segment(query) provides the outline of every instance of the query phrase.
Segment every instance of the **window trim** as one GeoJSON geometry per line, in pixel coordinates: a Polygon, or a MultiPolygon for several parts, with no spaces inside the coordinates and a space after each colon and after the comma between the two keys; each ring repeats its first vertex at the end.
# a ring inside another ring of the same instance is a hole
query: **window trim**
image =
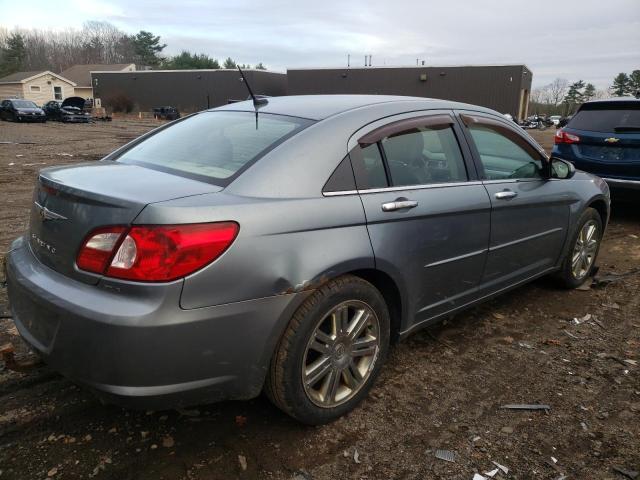
{"type": "Polygon", "coordinates": [[[455,121],[451,115],[447,114],[435,114],[433,115],[424,115],[395,121],[381,126],[371,131],[359,138],[358,143],[363,148],[379,142],[385,138],[416,128],[423,127],[451,125],[455,124],[455,121]]]}

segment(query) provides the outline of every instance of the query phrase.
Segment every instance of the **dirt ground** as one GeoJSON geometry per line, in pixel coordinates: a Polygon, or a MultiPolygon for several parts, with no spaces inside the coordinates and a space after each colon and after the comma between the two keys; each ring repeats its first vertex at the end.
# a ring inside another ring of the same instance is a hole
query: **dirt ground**
{"type": "MultiPolygon", "coordinates": [[[[472,479],[474,475],[495,469],[493,461],[509,468],[509,475],[498,474],[495,478],[526,479],[624,479],[613,467],[639,472],[640,468],[640,273],[597,288],[569,291],[557,289],[550,279],[542,279],[418,333],[393,348],[386,367],[368,399],[352,413],[329,426],[303,427],[275,409],[264,397],[247,402],[226,402],[183,411],[137,412],[100,404],[89,392],[44,367],[24,375],[0,369],[0,479],[232,479],[472,479]],[[510,411],[499,407],[516,403],[548,403],[549,411],[510,411]],[[435,458],[435,449],[455,451],[454,463],[435,458]],[[588,314],[592,317],[579,325],[572,321],[588,314]]],[[[19,125],[0,122],[0,238],[0,253],[5,253],[11,240],[26,229],[35,172],[45,166],[94,160],[158,124],[149,121],[118,121],[85,125],[19,125]]],[[[613,214],[599,257],[600,275],[628,272],[640,267],[640,202],[633,204],[614,203],[613,214]]],[[[22,359],[29,357],[9,317],[5,286],[0,283],[0,343],[14,342],[22,359]]],[[[553,131],[534,132],[546,149],[551,146],[553,131]]]]}

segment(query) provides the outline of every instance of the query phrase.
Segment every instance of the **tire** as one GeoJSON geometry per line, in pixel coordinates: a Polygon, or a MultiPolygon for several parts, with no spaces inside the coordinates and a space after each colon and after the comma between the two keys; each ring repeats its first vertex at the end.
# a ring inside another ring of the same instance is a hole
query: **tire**
{"type": "Polygon", "coordinates": [[[365,398],[378,375],[386,359],[389,347],[390,318],[387,306],[381,294],[372,284],[356,276],[346,275],[330,281],[312,294],[297,310],[286,329],[274,353],[265,385],[265,393],[276,406],[302,423],[316,425],[328,423],[352,410],[365,398]],[[357,324],[361,326],[366,323],[361,332],[353,326],[357,324]],[[323,376],[315,373],[329,369],[323,376]],[[339,323],[348,327],[339,329],[339,323]],[[369,355],[362,354],[369,350],[369,355]]]}
{"type": "Polygon", "coordinates": [[[581,215],[577,223],[577,228],[573,235],[558,275],[561,284],[566,288],[576,288],[583,284],[592,274],[595,266],[600,246],[603,233],[603,225],[602,220],[596,209],[588,207],[581,215]],[[577,245],[580,240],[584,246],[584,239],[587,233],[583,232],[587,225],[595,226],[595,230],[590,238],[595,240],[595,244],[586,249],[577,245]],[[587,266],[583,260],[579,260],[578,268],[574,268],[574,260],[579,253],[584,260],[586,254],[591,256],[587,266]]]}

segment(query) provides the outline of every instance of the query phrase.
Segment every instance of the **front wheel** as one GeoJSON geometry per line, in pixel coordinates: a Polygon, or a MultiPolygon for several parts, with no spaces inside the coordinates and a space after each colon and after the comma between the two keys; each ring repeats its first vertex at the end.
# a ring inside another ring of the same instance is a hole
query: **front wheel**
{"type": "Polygon", "coordinates": [[[347,275],[329,282],[312,294],[296,312],[281,339],[272,360],[265,390],[272,402],[286,413],[306,424],[323,424],[334,420],[353,409],[367,394],[385,361],[389,345],[389,313],[383,297],[373,285],[358,277],[347,275]]]}
{"type": "Polygon", "coordinates": [[[583,213],[577,223],[578,227],[572,239],[571,245],[563,262],[562,267],[559,273],[559,277],[564,286],[571,288],[575,288],[583,284],[592,273],[594,268],[603,233],[603,225],[602,220],[598,212],[592,208],[587,208],[583,213]]]}

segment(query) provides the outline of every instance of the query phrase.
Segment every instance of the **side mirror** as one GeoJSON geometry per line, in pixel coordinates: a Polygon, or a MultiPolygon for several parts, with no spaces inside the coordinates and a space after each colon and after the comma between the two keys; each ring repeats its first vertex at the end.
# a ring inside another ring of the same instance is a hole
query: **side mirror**
{"type": "Polygon", "coordinates": [[[550,165],[550,178],[564,179],[568,179],[574,176],[576,171],[574,165],[570,162],[556,157],[552,157],[549,161],[550,165]]]}

